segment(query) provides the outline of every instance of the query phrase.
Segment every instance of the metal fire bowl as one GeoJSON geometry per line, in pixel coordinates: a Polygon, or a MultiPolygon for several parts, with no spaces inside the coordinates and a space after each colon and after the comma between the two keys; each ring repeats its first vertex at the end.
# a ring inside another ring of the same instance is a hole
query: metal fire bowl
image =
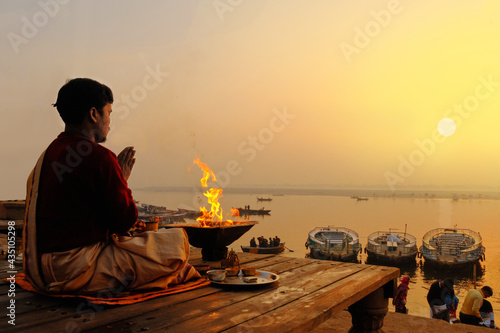
{"type": "Polygon", "coordinates": [[[162,227],[169,228],[184,228],[188,236],[190,245],[199,248],[213,248],[211,249],[223,248],[229,245],[238,239],[258,222],[254,221],[246,221],[244,222],[236,222],[231,225],[223,225],[207,227],[203,227],[195,225],[185,224],[174,224],[162,225],[162,227]]]}

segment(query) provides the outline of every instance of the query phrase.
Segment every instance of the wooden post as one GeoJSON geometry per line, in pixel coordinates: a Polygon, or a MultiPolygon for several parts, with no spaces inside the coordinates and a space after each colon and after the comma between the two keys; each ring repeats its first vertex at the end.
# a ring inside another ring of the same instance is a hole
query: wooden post
{"type": "Polygon", "coordinates": [[[477,266],[476,262],[473,266],[473,288],[476,289],[476,264],[477,266]]]}
{"type": "Polygon", "coordinates": [[[384,288],[381,287],[352,305],[348,307],[348,310],[351,315],[352,321],[352,326],[349,331],[349,333],[368,332],[373,333],[378,332],[382,332],[383,320],[388,310],[388,298],[384,298],[384,288]]]}

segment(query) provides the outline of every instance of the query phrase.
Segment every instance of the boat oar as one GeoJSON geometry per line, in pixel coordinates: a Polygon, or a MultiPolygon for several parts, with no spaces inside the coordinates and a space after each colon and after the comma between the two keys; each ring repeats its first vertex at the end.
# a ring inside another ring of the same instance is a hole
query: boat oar
{"type": "Polygon", "coordinates": [[[289,247],[284,246],[285,248],[291,252],[293,252],[295,251],[288,248],[289,247]]]}

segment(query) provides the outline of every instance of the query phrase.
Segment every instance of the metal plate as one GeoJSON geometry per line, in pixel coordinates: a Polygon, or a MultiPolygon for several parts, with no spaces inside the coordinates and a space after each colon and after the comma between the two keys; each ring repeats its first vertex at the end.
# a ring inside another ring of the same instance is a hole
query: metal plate
{"type": "Polygon", "coordinates": [[[242,279],[246,276],[244,276],[241,270],[237,276],[228,276],[222,281],[214,281],[209,279],[212,283],[220,285],[235,286],[249,286],[264,285],[273,283],[279,280],[279,276],[277,274],[270,272],[257,270],[255,276],[258,280],[254,282],[246,282],[242,279]]]}

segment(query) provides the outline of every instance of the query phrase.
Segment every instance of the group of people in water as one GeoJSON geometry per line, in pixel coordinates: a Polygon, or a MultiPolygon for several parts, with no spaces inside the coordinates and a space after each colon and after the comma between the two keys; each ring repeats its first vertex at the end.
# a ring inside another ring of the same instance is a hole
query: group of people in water
{"type": "Polygon", "coordinates": [[[273,238],[269,237],[269,239],[266,238],[262,236],[258,237],[256,242],[256,240],[254,236],[250,241],[250,247],[276,247],[280,246],[280,239],[277,235],[273,238]],[[258,241],[258,245],[257,246],[257,241],[258,241]]]}
{"type": "MultiPolygon", "coordinates": [[[[452,279],[447,279],[443,281],[435,281],[431,286],[427,295],[427,299],[430,309],[430,317],[447,321],[451,323],[460,323],[493,328],[497,328],[494,317],[493,309],[491,303],[486,298],[490,297],[494,294],[492,288],[488,286],[483,286],[480,290],[474,289],[469,290],[464,300],[459,313],[459,317],[457,319],[457,312],[459,300],[454,291],[454,283],[452,279]]],[[[393,299],[393,303],[396,312],[403,313],[408,313],[406,306],[410,280],[409,276],[403,276],[393,299]]]]}

